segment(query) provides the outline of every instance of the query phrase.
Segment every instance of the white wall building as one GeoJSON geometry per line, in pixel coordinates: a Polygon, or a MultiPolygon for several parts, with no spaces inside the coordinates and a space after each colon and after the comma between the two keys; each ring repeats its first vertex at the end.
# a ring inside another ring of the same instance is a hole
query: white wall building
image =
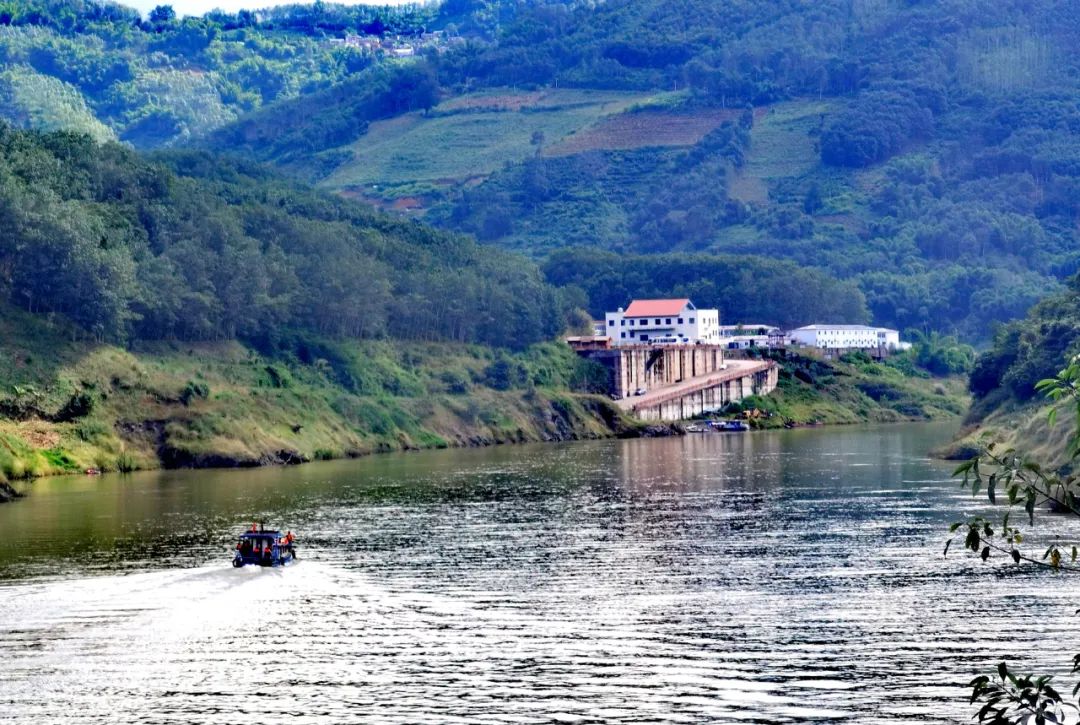
{"type": "Polygon", "coordinates": [[[726,345],[729,349],[747,349],[753,347],[761,348],[782,346],[783,334],[781,330],[773,325],[744,323],[744,324],[718,326],[722,344],[726,345]]]}
{"type": "Polygon", "coordinates": [[[605,313],[606,334],[615,346],[645,344],[720,344],[718,309],[698,309],[687,299],[634,300],[625,310],[621,308],[616,312],[605,313]]]}
{"type": "Polygon", "coordinates": [[[793,344],[810,347],[833,349],[870,349],[883,348],[891,350],[900,350],[910,348],[910,343],[900,343],[898,330],[858,325],[829,325],[815,324],[802,327],[790,332],[789,336],[793,344]]]}

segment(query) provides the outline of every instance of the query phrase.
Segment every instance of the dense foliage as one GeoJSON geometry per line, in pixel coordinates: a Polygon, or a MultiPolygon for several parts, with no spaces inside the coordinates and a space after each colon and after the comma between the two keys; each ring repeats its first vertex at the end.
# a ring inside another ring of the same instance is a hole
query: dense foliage
{"type": "Polygon", "coordinates": [[[203,17],[178,18],[169,5],[161,5],[144,20],[136,11],[119,4],[89,0],[20,0],[0,3],[0,68],[6,69],[8,78],[0,77],[0,113],[11,121],[57,129],[57,114],[50,112],[44,124],[36,122],[40,112],[63,108],[68,121],[62,128],[95,131],[100,123],[118,137],[143,148],[169,145],[203,134],[265,104],[310,93],[349,78],[379,61],[368,49],[328,42],[349,34],[414,37],[439,20],[435,7],[419,5],[398,8],[362,6],[298,5],[235,13],[212,12],[203,17]],[[25,82],[46,84],[35,92],[18,94],[5,105],[1,99],[25,82]]]}
{"type": "Polygon", "coordinates": [[[59,312],[102,338],[213,340],[225,339],[272,340],[292,328],[333,336],[469,341],[520,347],[561,333],[566,316],[560,294],[544,283],[536,267],[511,255],[480,247],[466,238],[374,214],[364,207],[286,183],[265,170],[196,153],[162,156],[153,164],[115,143],[99,146],[87,137],[68,133],[36,134],[0,126],[0,296],[32,312],[59,312]]]}
{"type": "Polygon", "coordinates": [[[1038,381],[1052,377],[1069,357],[1080,353],[1080,276],[1073,276],[1064,292],[1047,298],[1034,307],[1025,319],[1001,326],[995,334],[993,346],[978,357],[971,375],[970,388],[977,398],[1006,395],[1022,401],[1034,398],[1038,381]]]}
{"type": "Polygon", "coordinates": [[[856,281],[866,295],[874,321],[900,328],[935,328],[975,340],[987,337],[995,320],[1015,319],[1080,265],[1076,235],[1080,181],[1080,88],[1074,52],[1080,31],[1069,5],[1056,0],[1034,2],[848,3],[670,3],[618,0],[597,6],[536,7],[504,30],[499,47],[483,54],[472,72],[479,79],[509,74],[498,81],[647,89],[687,87],[687,107],[761,105],[792,98],[809,108],[817,98],[822,111],[803,130],[819,156],[818,164],[780,177],[766,167],[767,199],[731,190],[756,174],[742,165],[777,166],[770,157],[794,156],[798,150],[774,135],[761,135],[774,148],[753,148],[757,130],[739,143],[742,157],[719,154],[706,138],[688,152],[597,153],[523,163],[462,194],[447,222],[521,249],[564,236],[613,249],[764,254],[789,258],[856,281]],[[709,158],[712,181],[695,174],[691,159],[709,158]],[[548,179],[546,196],[531,193],[537,177],[548,179]],[[492,215],[512,220],[512,224],[491,224],[492,215]],[[497,62],[526,55],[529,62],[497,62]]]}
{"type": "Polygon", "coordinates": [[[545,274],[552,284],[576,286],[586,290],[594,316],[623,307],[634,297],[690,297],[698,307],[719,308],[722,324],[738,322],[768,322],[792,328],[817,320],[838,323],[863,323],[867,318],[865,299],[854,285],[836,281],[819,271],[804,269],[788,262],[778,262],[749,257],[669,254],[665,255],[621,255],[593,249],[568,249],[553,254],[544,265],[545,274]]]}
{"type": "Polygon", "coordinates": [[[344,82],[327,89],[271,106],[262,113],[251,115],[212,134],[206,141],[210,147],[265,161],[271,160],[287,168],[298,160],[307,163],[307,171],[301,165],[297,170],[300,174],[317,178],[341,161],[341,155],[333,151],[321,152],[350,142],[365,132],[370,121],[414,110],[430,108],[438,99],[438,86],[432,68],[425,62],[402,65],[373,67],[344,82]]]}
{"type": "Polygon", "coordinates": [[[859,286],[874,322],[903,329],[937,330],[970,342],[986,341],[996,321],[1015,319],[1080,268],[1077,222],[1080,217],[1080,80],[1074,48],[1080,45],[1080,23],[1066,0],[948,0],[932,3],[829,0],[820,3],[615,0],[600,3],[547,0],[448,0],[440,5],[381,9],[324,4],[181,19],[164,11],[144,20],[119,6],[72,0],[0,3],[0,113],[23,126],[78,129],[152,148],[208,136],[210,146],[278,164],[305,180],[326,180],[364,154],[378,154],[393,127],[407,131],[418,118],[451,117],[474,100],[476,89],[506,96],[498,87],[616,89],[628,99],[607,112],[645,130],[607,145],[602,133],[573,152],[548,150],[581,134],[569,126],[576,102],[542,109],[562,136],[541,136],[523,151],[497,134],[513,132],[539,111],[510,102],[502,116],[476,117],[484,152],[507,148],[505,160],[479,171],[466,169],[478,136],[454,146],[434,132],[405,154],[387,151],[384,166],[397,176],[397,192],[379,179],[335,188],[426,211],[430,221],[539,258],[563,246],[593,246],[625,253],[701,253],[786,259],[859,286]],[[371,37],[414,36],[436,28],[462,40],[406,60],[380,61],[359,50],[327,42],[351,31],[371,37]],[[683,143],[651,144],[657,113],[672,124],[714,113],[725,120],[683,143]],[[439,155],[456,157],[455,176],[410,177],[410,170],[439,155]],[[408,115],[366,146],[372,121],[408,115]]]}

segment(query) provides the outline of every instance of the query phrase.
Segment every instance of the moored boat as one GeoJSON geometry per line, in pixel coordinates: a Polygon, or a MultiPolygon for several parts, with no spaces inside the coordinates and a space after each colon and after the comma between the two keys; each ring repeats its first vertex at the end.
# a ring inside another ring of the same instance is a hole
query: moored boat
{"type": "Polygon", "coordinates": [[[722,421],[715,421],[711,422],[712,427],[717,431],[726,432],[741,432],[749,430],[749,426],[744,422],[736,420],[724,420],[722,421]]]}

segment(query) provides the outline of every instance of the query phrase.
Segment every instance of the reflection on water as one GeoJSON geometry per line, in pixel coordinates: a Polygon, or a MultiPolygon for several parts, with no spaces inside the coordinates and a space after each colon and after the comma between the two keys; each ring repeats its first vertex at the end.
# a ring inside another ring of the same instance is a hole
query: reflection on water
{"type": "MultiPolygon", "coordinates": [[[[231,472],[179,472],[38,481],[27,499],[0,508],[0,647],[6,663],[0,721],[205,723],[476,722],[955,722],[970,716],[962,685],[986,664],[970,659],[978,646],[993,642],[997,653],[1060,669],[1080,645],[1080,629],[1070,622],[1078,585],[1049,574],[1001,573],[971,560],[940,557],[946,522],[979,506],[948,481],[948,466],[925,459],[925,450],[949,434],[941,426],[898,426],[603,442],[386,456],[294,468],[231,472]],[[227,549],[240,528],[257,517],[299,533],[302,562],[284,570],[230,569],[227,549]]],[[[1046,537],[1061,523],[1047,517],[1046,537]]]]}

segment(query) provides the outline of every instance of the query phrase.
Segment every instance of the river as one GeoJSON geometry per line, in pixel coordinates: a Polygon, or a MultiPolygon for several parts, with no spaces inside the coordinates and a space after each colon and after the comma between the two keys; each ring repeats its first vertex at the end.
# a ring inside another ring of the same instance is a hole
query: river
{"type": "MultiPolygon", "coordinates": [[[[701,723],[952,723],[969,719],[965,682],[998,660],[978,659],[982,649],[1034,668],[1064,669],[1080,646],[1076,579],[941,554],[948,522],[984,507],[949,479],[950,464],[929,460],[927,451],[952,434],[951,425],[918,425],[822,429],[427,452],[249,471],[182,471],[37,480],[25,499],[0,507],[0,649],[4,659],[0,721],[35,723],[701,723]],[[231,569],[228,556],[236,535],[256,517],[296,532],[301,560],[286,569],[231,569]]],[[[1044,515],[1036,535],[1053,536],[1068,522],[1044,515]]]]}

